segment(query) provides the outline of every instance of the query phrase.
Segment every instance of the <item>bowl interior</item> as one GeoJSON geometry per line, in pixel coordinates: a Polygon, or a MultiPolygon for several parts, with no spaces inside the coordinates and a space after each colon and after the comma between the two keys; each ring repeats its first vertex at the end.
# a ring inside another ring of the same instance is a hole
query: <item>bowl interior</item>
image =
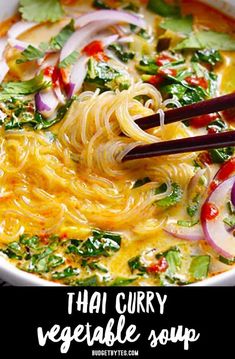
{"type": "MultiPolygon", "coordinates": [[[[4,257],[0,256],[0,275],[2,279],[14,285],[41,285],[45,286],[52,285],[58,285],[58,284],[44,280],[32,274],[24,272],[18,269],[7,260],[4,257]]],[[[194,284],[194,286],[200,286],[207,285],[205,286],[222,285],[235,285],[235,268],[226,272],[200,282],[194,284]]],[[[235,17],[235,0],[199,0],[202,2],[212,6],[225,13],[231,17],[235,17]]],[[[8,1],[0,1],[0,21],[4,20],[15,14],[16,10],[17,11],[19,0],[12,0],[8,1]]]]}

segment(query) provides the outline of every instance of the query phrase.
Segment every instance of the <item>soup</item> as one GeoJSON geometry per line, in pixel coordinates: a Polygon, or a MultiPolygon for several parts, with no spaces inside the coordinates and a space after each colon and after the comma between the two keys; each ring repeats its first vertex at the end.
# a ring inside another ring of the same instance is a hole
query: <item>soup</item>
{"type": "Polygon", "coordinates": [[[233,266],[235,255],[234,225],[235,221],[234,177],[235,173],[234,147],[121,162],[126,153],[138,145],[189,137],[234,129],[234,110],[197,117],[167,125],[164,124],[164,111],[235,91],[235,23],[224,15],[196,1],[171,2],[150,0],[134,1],[118,0],[70,1],[54,2],[50,7],[45,0],[40,6],[22,1],[19,14],[1,25],[1,36],[0,146],[0,242],[1,254],[19,268],[48,280],[69,285],[157,285],[184,285],[196,282],[228,270],[233,266]],[[160,112],[161,126],[144,131],[135,123],[135,119],[160,112]]]}

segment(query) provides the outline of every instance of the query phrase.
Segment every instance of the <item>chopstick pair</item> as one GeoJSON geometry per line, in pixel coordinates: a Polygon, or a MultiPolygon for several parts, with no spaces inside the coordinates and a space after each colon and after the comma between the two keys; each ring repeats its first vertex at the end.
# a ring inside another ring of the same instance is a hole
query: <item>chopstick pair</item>
{"type": "MultiPolygon", "coordinates": [[[[235,146],[235,129],[233,131],[197,136],[181,139],[159,142],[151,144],[138,146],[127,153],[122,160],[123,162],[129,160],[165,155],[175,154],[220,148],[231,146],[235,146]]],[[[164,112],[165,116],[164,124],[168,124],[188,119],[199,116],[221,111],[235,107],[235,93],[230,94],[192,104],[164,112]]],[[[155,114],[143,118],[137,119],[136,122],[142,130],[146,130],[155,127],[160,126],[160,114],[155,114]]]]}

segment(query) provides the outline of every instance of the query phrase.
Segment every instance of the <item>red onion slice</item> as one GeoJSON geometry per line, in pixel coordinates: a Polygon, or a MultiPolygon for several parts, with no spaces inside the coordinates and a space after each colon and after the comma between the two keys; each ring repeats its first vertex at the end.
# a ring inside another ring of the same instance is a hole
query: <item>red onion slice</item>
{"type": "Polygon", "coordinates": [[[61,62],[73,52],[76,51],[80,52],[86,45],[92,41],[92,37],[100,31],[115,23],[115,21],[111,20],[108,20],[104,21],[96,21],[92,23],[87,25],[80,29],[74,32],[73,34],[68,40],[64,46],[61,52],[60,59],[61,62]]]}
{"type": "Polygon", "coordinates": [[[141,28],[146,28],[146,23],[142,17],[122,11],[112,10],[100,10],[98,11],[90,12],[80,16],[75,22],[75,26],[78,27],[82,27],[92,22],[97,21],[97,19],[107,20],[111,19],[117,23],[128,23],[137,26],[141,28]]]}
{"type": "Polygon", "coordinates": [[[60,87],[59,86],[55,86],[57,87],[54,87],[54,92],[58,100],[61,104],[65,104],[66,100],[65,102],[65,97],[62,92],[60,87]]]}
{"type": "Polygon", "coordinates": [[[100,41],[102,42],[104,47],[106,47],[113,43],[113,42],[117,41],[117,40],[119,36],[117,35],[109,35],[111,36],[107,36],[105,37],[103,36],[97,37],[93,40],[91,41],[100,41]]]}
{"type": "Polygon", "coordinates": [[[202,226],[206,241],[221,255],[227,258],[235,258],[235,238],[231,232],[227,231],[224,223],[223,219],[228,216],[227,211],[227,203],[230,198],[232,189],[234,185],[235,179],[234,175],[217,186],[215,190],[210,194],[205,203],[209,202],[215,204],[219,211],[219,215],[215,219],[211,220],[204,219],[201,215],[201,220],[202,226]]]}
{"type": "Polygon", "coordinates": [[[36,22],[30,22],[20,21],[16,23],[9,29],[8,33],[8,37],[11,38],[15,39],[16,38],[25,32],[29,30],[39,24],[35,23],[36,22]]]}
{"type": "Polygon", "coordinates": [[[68,97],[72,97],[74,94],[80,90],[85,79],[87,72],[87,63],[90,57],[82,56],[76,63],[73,67],[71,72],[70,79],[69,90],[68,97]]]}
{"type": "Polygon", "coordinates": [[[51,116],[55,111],[59,103],[59,102],[52,88],[51,88],[49,89],[48,89],[41,91],[35,95],[35,101],[37,110],[44,116],[47,118],[51,116]]]}
{"type": "Polygon", "coordinates": [[[234,182],[231,193],[231,201],[233,205],[234,207],[235,205],[235,182],[234,182]]]}
{"type": "Polygon", "coordinates": [[[170,224],[164,228],[164,231],[173,236],[180,239],[192,241],[196,241],[203,240],[204,238],[204,236],[201,225],[197,224],[191,227],[186,227],[180,226],[176,224],[170,224]]]}
{"type": "Polygon", "coordinates": [[[11,37],[8,41],[8,42],[10,46],[15,48],[19,50],[19,51],[23,51],[31,44],[23,41],[22,41],[12,38],[11,37]]]}

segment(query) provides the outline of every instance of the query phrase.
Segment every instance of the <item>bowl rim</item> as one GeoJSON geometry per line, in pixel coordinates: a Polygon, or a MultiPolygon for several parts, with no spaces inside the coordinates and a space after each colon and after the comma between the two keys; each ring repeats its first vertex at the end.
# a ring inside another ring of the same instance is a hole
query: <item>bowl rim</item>
{"type": "MultiPolygon", "coordinates": [[[[57,282],[49,281],[45,279],[41,278],[35,274],[26,272],[18,268],[6,258],[6,256],[0,253],[0,275],[3,275],[3,280],[7,280],[10,284],[14,282],[14,285],[24,286],[28,285],[33,286],[65,286],[62,284],[57,282]],[[17,279],[20,282],[17,285],[17,279]]],[[[188,286],[215,286],[232,285],[231,283],[235,284],[235,267],[214,276],[192,284],[188,286]]],[[[227,14],[231,18],[235,19],[235,7],[234,0],[198,0],[198,1],[209,4],[211,6],[217,9],[219,8],[220,11],[227,14]],[[233,10],[231,14],[231,9],[233,10]]],[[[7,3],[4,2],[3,6],[3,10],[7,10],[8,15],[11,11],[15,11],[18,1],[14,0],[14,1],[7,3]]]]}

